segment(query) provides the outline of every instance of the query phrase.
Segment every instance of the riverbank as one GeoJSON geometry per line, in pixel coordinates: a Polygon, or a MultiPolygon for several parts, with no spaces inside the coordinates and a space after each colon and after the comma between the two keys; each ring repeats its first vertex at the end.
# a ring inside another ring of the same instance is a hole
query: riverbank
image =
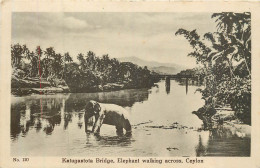
{"type": "MultiPolygon", "coordinates": [[[[244,124],[235,116],[235,112],[229,107],[224,107],[220,108],[216,108],[214,114],[212,115],[210,115],[204,112],[203,114],[203,110],[200,110],[192,112],[192,113],[196,115],[203,121],[204,129],[207,130],[213,130],[216,132],[218,132],[224,129],[229,131],[224,131],[231,135],[243,138],[246,137],[250,137],[251,135],[251,126],[246,124],[244,124]]],[[[227,136],[231,136],[229,135],[224,135],[227,136]]]]}
{"type": "MultiPolygon", "coordinates": [[[[65,93],[71,93],[71,92],[68,86],[64,85],[54,86],[49,85],[51,86],[43,87],[19,87],[13,88],[11,89],[11,93],[14,95],[21,96],[33,94],[48,94],[65,93]]],[[[103,86],[98,86],[93,88],[93,92],[110,91],[115,91],[119,90],[128,89],[128,88],[121,84],[111,83],[110,83],[103,86]]]]}
{"type": "MultiPolygon", "coordinates": [[[[72,93],[71,89],[70,89],[64,81],[56,79],[56,81],[55,82],[49,79],[41,78],[43,79],[35,78],[24,78],[22,79],[17,77],[13,75],[12,77],[11,84],[11,93],[16,96],[23,96],[33,94],[46,94],[67,93],[72,93]]],[[[97,85],[92,87],[86,91],[87,90],[82,90],[79,92],[84,93],[102,92],[115,91],[127,89],[135,89],[144,88],[142,87],[137,87],[126,82],[122,82],[120,83],[109,83],[102,85],[97,85]]]]}

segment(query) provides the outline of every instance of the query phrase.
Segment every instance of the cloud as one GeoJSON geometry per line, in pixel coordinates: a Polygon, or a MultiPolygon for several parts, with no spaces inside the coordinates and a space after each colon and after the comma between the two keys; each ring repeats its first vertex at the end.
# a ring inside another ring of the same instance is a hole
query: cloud
{"type": "Polygon", "coordinates": [[[75,17],[70,16],[69,17],[65,17],[62,22],[63,24],[61,25],[65,27],[63,28],[67,28],[73,30],[83,29],[92,28],[90,29],[96,28],[100,28],[100,26],[92,26],[87,24],[86,21],[74,18],[75,17]]]}
{"type": "Polygon", "coordinates": [[[24,13],[16,12],[18,13],[13,13],[12,18],[12,36],[13,38],[17,38],[21,37],[26,38],[35,37],[48,39],[59,36],[62,34],[78,34],[88,30],[92,30],[99,29],[102,27],[99,25],[94,25],[88,24],[86,20],[79,19],[72,16],[68,16],[63,13],[45,13],[41,12],[37,13],[24,13]]]}
{"type": "Polygon", "coordinates": [[[172,62],[186,65],[190,60],[195,64],[194,60],[187,56],[191,49],[186,39],[181,36],[175,36],[175,32],[180,28],[190,30],[197,29],[198,33],[202,35],[207,32],[212,32],[215,28],[215,23],[210,17],[211,13],[93,13],[89,13],[14,13],[12,21],[12,41],[30,45],[34,49],[38,44],[44,48],[52,46],[59,52],[63,53],[69,51],[75,60],[78,53],[85,53],[90,50],[94,51],[99,57],[103,54],[108,54],[112,57],[119,57],[136,56],[143,59],[150,60],[154,60],[160,62],[172,62]]]}

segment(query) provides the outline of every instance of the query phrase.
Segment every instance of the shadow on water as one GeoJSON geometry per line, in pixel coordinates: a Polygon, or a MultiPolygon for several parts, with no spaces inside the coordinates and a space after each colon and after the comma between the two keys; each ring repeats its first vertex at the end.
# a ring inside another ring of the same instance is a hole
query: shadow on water
{"type": "Polygon", "coordinates": [[[170,94],[170,86],[171,88],[170,78],[168,77],[166,77],[165,81],[165,85],[166,93],[169,94],[170,94]]]}
{"type": "Polygon", "coordinates": [[[219,127],[213,129],[209,131],[209,136],[206,144],[203,145],[201,136],[199,136],[199,142],[197,146],[196,147],[196,156],[250,156],[251,137],[243,137],[239,136],[238,132],[231,129],[233,128],[229,128],[222,126],[217,126],[219,127]]]}
{"type": "Polygon", "coordinates": [[[195,149],[196,151],[196,155],[197,157],[201,156],[205,156],[206,151],[206,147],[202,144],[202,139],[200,134],[199,137],[199,142],[195,149]]]}
{"type": "Polygon", "coordinates": [[[73,93],[66,95],[61,94],[60,96],[50,95],[46,96],[42,95],[37,95],[24,98],[20,98],[23,100],[18,102],[13,102],[11,106],[11,139],[16,140],[20,134],[24,137],[29,131],[34,129],[38,132],[42,129],[47,135],[51,135],[54,130],[56,125],[60,125],[63,120],[63,129],[66,130],[71,122],[73,117],[75,116],[79,119],[77,123],[79,128],[82,128],[83,123],[82,119],[85,113],[81,111],[85,108],[86,103],[90,100],[95,100],[102,103],[112,103],[117,104],[124,107],[132,107],[134,103],[138,102],[142,102],[148,100],[149,93],[148,89],[128,89],[130,90],[125,90],[110,92],[88,93],[73,93]]]}
{"type": "Polygon", "coordinates": [[[123,146],[125,147],[130,145],[134,140],[133,141],[132,136],[124,136],[126,135],[120,136],[106,136],[94,135],[91,133],[87,133],[86,136],[86,146],[92,146],[94,145],[101,146],[105,147],[104,146],[112,147],[110,146],[123,146]]]}

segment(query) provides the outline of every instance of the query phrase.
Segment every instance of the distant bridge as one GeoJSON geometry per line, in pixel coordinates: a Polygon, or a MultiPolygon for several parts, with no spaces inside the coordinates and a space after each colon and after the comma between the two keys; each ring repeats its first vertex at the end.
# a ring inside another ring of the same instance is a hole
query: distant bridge
{"type": "Polygon", "coordinates": [[[157,74],[159,75],[153,75],[153,77],[163,79],[167,78],[174,79],[180,79],[185,78],[194,79],[198,79],[198,76],[190,75],[163,75],[157,74]]]}

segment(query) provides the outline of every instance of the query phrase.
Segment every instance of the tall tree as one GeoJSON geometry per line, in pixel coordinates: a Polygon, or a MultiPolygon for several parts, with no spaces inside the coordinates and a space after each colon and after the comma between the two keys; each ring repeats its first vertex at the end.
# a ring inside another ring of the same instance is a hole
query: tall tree
{"type": "Polygon", "coordinates": [[[211,17],[216,19],[215,22],[217,23],[217,27],[219,31],[220,31],[226,36],[230,39],[232,44],[235,49],[236,53],[233,54],[235,59],[244,63],[250,76],[251,76],[251,13],[247,12],[243,13],[223,12],[221,13],[214,13],[211,17]]]}
{"type": "Polygon", "coordinates": [[[79,53],[77,57],[77,58],[79,61],[79,63],[82,69],[85,69],[86,67],[86,62],[84,54],[80,53],[79,53]]]}
{"type": "Polygon", "coordinates": [[[11,45],[11,61],[12,59],[11,63],[13,67],[21,68],[21,64],[22,58],[25,58],[26,56],[27,51],[28,53],[28,49],[26,45],[21,46],[18,42],[17,44],[11,45]]]}
{"type": "Polygon", "coordinates": [[[38,73],[39,69],[38,70],[39,63],[39,59],[37,55],[32,51],[33,52],[28,52],[26,56],[26,57],[30,62],[30,75],[31,77],[35,77],[38,73]]]}
{"type": "Polygon", "coordinates": [[[59,54],[55,54],[51,63],[52,70],[52,72],[53,70],[52,75],[54,75],[59,78],[62,76],[63,64],[63,62],[62,55],[58,53],[59,54]]]}
{"type": "Polygon", "coordinates": [[[56,54],[54,48],[52,47],[48,47],[50,48],[46,48],[46,50],[44,52],[45,57],[44,57],[42,61],[44,65],[43,74],[44,77],[48,77],[50,72],[51,74],[52,72],[52,68],[51,70],[52,66],[51,67],[52,63],[52,62],[56,54]]]}
{"type": "Polygon", "coordinates": [[[36,47],[36,51],[38,62],[38,76],[42,77],[43,68],[42,67],[42,63],[41,59],[43,52],[40,46],[38,46],[36,47]]]}
{"type": "Polygon", "coordinates": [[[73,62],[73,60],[69,53],[70,52],[66,52],[64,55],[64,63],[68,62],[67,63],[73,62]]]}

